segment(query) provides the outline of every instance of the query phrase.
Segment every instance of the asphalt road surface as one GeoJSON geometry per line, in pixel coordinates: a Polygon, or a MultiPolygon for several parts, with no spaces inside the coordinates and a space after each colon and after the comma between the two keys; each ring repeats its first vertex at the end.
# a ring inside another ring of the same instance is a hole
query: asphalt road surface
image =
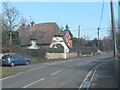
{"type": "MultiPolygon", "coordinates": [[[[52,63],[51,62],[46,64],[39,64],[41,65],[36,64],[37,67],[33,68],[30,68],[29,70],[21,72],[16,75],[5,78],[2,81],[2,88],[79,88],[79,87],[82,83],[85,78],[90,71],[91,70],[96,66],[102,63],[104,63],[110,60],[112,60],[112,54],[108,53],[109,54],[95,56],[91,57],[82,58],[70,60],[65,60],[52,63]]],[[[21,66],[22,68],[24,70],[24,66],[21,66]]],[[[25,67],[27,67],[26,65],[25,67]]]]}

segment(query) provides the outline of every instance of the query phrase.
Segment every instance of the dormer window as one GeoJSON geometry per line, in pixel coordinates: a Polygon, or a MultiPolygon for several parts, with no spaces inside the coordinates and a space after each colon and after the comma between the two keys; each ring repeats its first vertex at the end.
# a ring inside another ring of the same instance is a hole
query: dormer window
{"type": "Polygon", "coordinates": [[[35,45],[37,43],[37,39],[30,39],[30,44],[35,45]]]}
{"type": "Polygon", "coordinates": [[[58,36],[57,38],[56,36],[56,41],[59,42],[60,41],[58,36]]]}

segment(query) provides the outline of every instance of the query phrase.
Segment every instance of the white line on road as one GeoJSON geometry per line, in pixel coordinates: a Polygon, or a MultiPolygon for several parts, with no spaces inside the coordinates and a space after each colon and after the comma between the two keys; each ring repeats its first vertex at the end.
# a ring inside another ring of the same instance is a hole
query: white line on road
{"type": "Polygon", "coordinates": [[[96,73],[96,68],[95,71],[93,73],[89,83],[87,88],[90,88],[90,85],[93,80],[94,77],[96,73]]]}
{"type": "Polygon", "coordinates": [[[19,72],[18,74],[10,76],[3,78],[0,79],[0,80],[4,80],[10,78],[20,75],[22,72],[19,72]]]}
{"type": "Polygon", "coordinates": [[[81,62],[79,63],[75,64],[78,65],[82,64],[82,62],[81,62]]]}
{"type": "Polygon", "coordinates": [[[46,66],[42,66],[40,67],[31,69],[26,72],[28,72],[38,69],[43,68],[46,66]]]}
{"type": "Polygon", "coordinates": [[[30,84],[23,87],[24,88],[26,88],[36,83],[44,80],[44,78],[41,78],[41,79],[34,82],[30,84]]]}
{"type": "Polygon", "coordinates": [[[80,88],[82,88],[84,84],[88,77],[88,75],[89,77],[93,69],[87,74],[87,75],[83,81],[81,85],[80,85],[78,90],[80,90],[80,88]]]}
{"type": "Polygon", "coordinates": [[[50,75],[54,75],[62,71],[63,70],[59,70],[55,72],[50,75]]]}
{"type": "Polygon", "coordinates": [[[10,78],[17,76],[19,76],[21,74],[25,73],[38,69],[44,68],[46,66],[42,66],[37,68],[31,69],[29,70],[24,72],[20,72],[17,74],[3,78],[0,79],[0,80],[4,80],[10,78]]]}
{"type": "Polygon", "coordinates": [[[68,68],[71,68],[75,65],[70,65],[72,66],[68,66],[68,68]]]}
{"type": "MultiPolygon", "coordinates": [[[[78,90],[80,90],[83,86],[84,82],[85,83],[92,72],[93,70],[94,72],[92,76],[90,82],[91,83],[95,74],[96,73],[96,69],[102,65],[108,62],[109,61],[105,62],[104,62],[96,66],[91,70],[90,71],[86,76],[81,85],[80,85],[78,90]],[[95,70],[95,71],[94,71],[94,70],[95,70]]],[[[90,84],[87,86],[87,88],[90,87],[90,84]]]]}
{"type": "Polygon", "coordinates": [[[65,83],[63,82],[59,87],[61,88],[65,83]]]}

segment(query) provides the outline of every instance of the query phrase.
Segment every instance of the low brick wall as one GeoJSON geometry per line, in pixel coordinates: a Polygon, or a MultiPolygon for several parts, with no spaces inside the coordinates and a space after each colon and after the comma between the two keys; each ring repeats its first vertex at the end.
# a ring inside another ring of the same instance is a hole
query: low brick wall
{"type": "Polygon", "coordinates": [[[64,54],[65,53],[46,53],[45,56],[46,59],[59,59],[57,58],[62,59],[64,54]]]}
{"type": "MultiPolygon", "coordinates": [[[[46,53],[45,56],[46,59],[63,59],[64,55],[64,53],[46,53]]],[[[70,58],[77,57],[77,53],[67,53],[67,58],[70,58]]]]}
{"type": "Polygon", "coordinates": [[[78,56],[78,54],[76,53],[67,53],[67,58],[73,58],[78,56]]]}
{"type": "MultiPolygon", "coordinates": [[[[46,59],[63,59],[64,55],[64,53],[46,53],[45,56],[46,59]]],[[[67,53],[67,58],[71,58],[78,57],[78,53],[67,53]]],[[[85,55],[82,55],[80,52],[80,56],[86,56],[84,57],[89,56],[93,56],[93,53],[85,55]]]]}

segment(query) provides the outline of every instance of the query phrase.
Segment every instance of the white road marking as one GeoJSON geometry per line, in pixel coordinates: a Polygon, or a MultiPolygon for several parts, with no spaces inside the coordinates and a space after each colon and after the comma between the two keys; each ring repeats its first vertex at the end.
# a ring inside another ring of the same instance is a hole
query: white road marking
{"type": "Polygon", "coordinates": [[[87,74],[87,75],[80,86],[79,89],[83,87],[83,85],[91,73],[93,69],[87,74]]]}
{"type": "Polygon", "coordinates": [[[50,75],[54,75],[62,71],[63,70],[59,70],[55,72],[50,75]]]}
{"type": "Polygon", "coordinates": [[[87,88],[90,88],[90,85],[93,80],[94,77],[96,73],[96,68],[95,71],[94,71],[92,76],[90,80],[90,82],[87,88]]]}
{"type": "Polygon", "coordinates": [[[82,62],[81,62],[79,63],[75,64],[78,65],[82,64],[82,62]]]}
{"type": "Polygon", "coordinates": [[[17,74],[3,78],[0,79],[0,80],[4,80],[10,78],[17,76],[21,74],[29,72],[37,69],[44,68],[46,66],[42,66],[37,68],[31,69],[29,70],[24,72],[20,72],[17,74]]]}
{"type": "Polygon", "coordinates": [[[10,76],[3,78],[0,79],[0,80],[4,80],[10,78],[20,75],[22,72],[19,72],[18,74],[10,76]]]}
{"type": "MultiPolygon", "coordinates": [[[[68,68],[71,68],[76,65],[70,65],[72,66],[68,66],[68,68]]],[[[80,62],[80,63],[75,64],[78,65],[79,65],[83,63],[84,62],[80,62]]]]}
{"type": "Polygon", "coordinates": [[[65,83],[64,82],[58,87],[62,87],[65,83]]]}
{"type": "Polygon", "coordinates": [[[68,66],[68,68],[71,68],[75,65],[70,65],[72,66],[68,66]]]}
{"type": "Polygon", "coordinates": [[[23,87],[24,88],[26,88],[36,83],[44,80],[44,78],[41,78],[41,79],[31,83],[32,84],[29,84],[23,87]]]}
{"type": "Polygon", "coordinates": [[[38,69],[43,68],[46,66],[42,66],[40,67],[31,69],[26,72],[28,72],[38,69]]]}
{"type": "Polygon", "coordinates": [[[80,85],[78,90],[80,90],[83,86],[83,85],[87,80],[88,76],[89,77],[93,70],[95,70],[93,73],[92,77],[89,84],[87,88],[90,87],[90,83],[91,83],[96,72],[96,69],[100,66],[108,62],[109,61],[102,63],[94,67],[86,76],[81,85],[80,85]]]}

